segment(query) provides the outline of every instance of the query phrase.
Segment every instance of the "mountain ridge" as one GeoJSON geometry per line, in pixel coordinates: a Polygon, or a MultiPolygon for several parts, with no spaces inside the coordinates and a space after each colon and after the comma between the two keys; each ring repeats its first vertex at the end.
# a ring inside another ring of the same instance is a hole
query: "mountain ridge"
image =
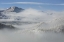
{"type": "Polygon", "coordinates": [[[5,10],[0,10],[0,14],[2,12],[14,12],[18,13],[24,10],[25,9],[20,8],[16,6],[11,6],[13,7],[10,7],[5,10]]]}

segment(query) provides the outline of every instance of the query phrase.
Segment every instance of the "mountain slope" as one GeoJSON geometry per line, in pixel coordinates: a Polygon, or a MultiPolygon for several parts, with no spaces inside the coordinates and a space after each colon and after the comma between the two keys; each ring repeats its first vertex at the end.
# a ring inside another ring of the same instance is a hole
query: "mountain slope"
{"type": "Polygon", "coordinates": [[[8,8],[5,10],[0,10],[0,12],[14,12],[18,13],[24,10],[24,9],[14,6],[9,8],[8,8]]]}

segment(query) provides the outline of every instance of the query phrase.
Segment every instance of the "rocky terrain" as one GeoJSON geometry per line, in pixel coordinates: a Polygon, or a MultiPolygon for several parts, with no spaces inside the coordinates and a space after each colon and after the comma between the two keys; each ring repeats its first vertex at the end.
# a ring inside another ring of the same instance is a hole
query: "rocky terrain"
{"type": "Polygon", "coordinates": [[[4,28],[11,29],[15,29],[15,27],[11,25],[7,25],[0,23],[0,29],[6,29],[4,28]]]}

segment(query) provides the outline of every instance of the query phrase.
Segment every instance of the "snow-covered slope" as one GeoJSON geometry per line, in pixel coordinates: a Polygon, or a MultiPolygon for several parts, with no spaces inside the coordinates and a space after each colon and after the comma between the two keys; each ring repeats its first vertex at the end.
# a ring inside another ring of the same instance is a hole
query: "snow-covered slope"
{"type": "Polygon", "coordinates": [[[9,8],[5,10],[0,10],[0,19],[11,19],[11,18],[14,19],[15,18],[16,20],[20,20],[20,18],[18,16],[16,17],[16,16],[13,15],[16,15],[17,13],[22,12],[25,9],[19,8],[15,6],[9,8]],[[18,18],[17,17],[18,17],[18,18]]]}

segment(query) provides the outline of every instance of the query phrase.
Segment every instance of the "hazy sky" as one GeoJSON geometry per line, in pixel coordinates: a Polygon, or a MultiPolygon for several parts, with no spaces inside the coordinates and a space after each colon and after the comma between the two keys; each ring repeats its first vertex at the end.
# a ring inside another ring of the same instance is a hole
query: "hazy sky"
{"type": "Polygon", "coordinates": [[[64,10],[64,0],[0,0],[0,8],[7,8],[11,6],[16,6],[24,8],[35,8],[41,10],[51,10],[60,11],[64,10]]]}

